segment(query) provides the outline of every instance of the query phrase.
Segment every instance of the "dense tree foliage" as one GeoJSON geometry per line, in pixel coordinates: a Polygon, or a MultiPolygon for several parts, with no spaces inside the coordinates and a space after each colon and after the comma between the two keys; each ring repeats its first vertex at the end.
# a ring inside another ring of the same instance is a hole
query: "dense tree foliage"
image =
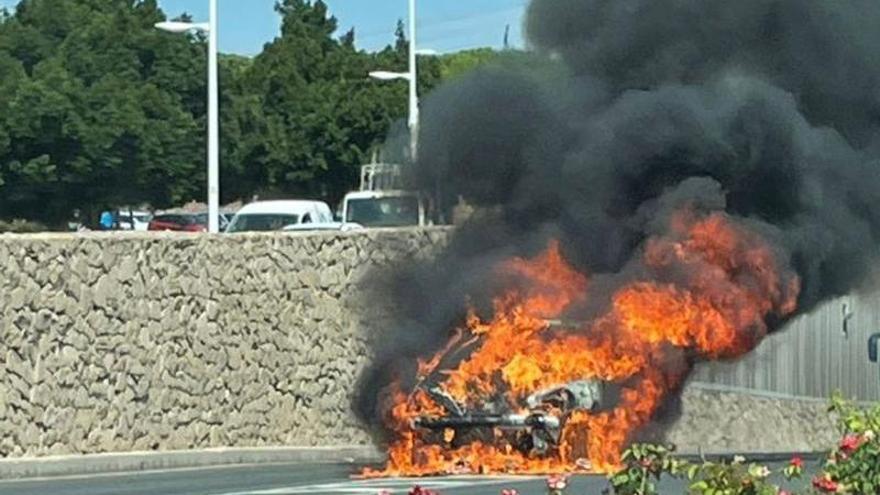
{"type": "Polygon", "coordinates": [[[104,204],[145,201],[162,204],[184,199],[197,192],[196,180],[204,178],[203,163],[204,78],[198,66],[205,64],[205,50],[183,38],[168,37],[156,32],[151,26],[164,17],[153,0],[134,3],[124,0],[34,0],[19,3],[14,13],[0,24],[0,168],[0,216],[57,221],[69,215],[72,208],[101,208],[104,204]]]}
{"type": "Polygon", "coordinates": [[[476,48],[478,49],[465,50],[454,54],[443,56],[440,61],[440,75],[443,80],[451,80],[472,70],[478,67],[498,61],[500,57],[500,53],[490,48],[476,48]]]}
{"type": "MultiPolygon", "coordinates": [[[[148,203],[161,209],[205,196],[206,50],[204,38],[159,32],[152,26],[166,17],[154,0],[22,0],[13,11],[0,15],[0,219],[25,218],[59,225],[77,209],[92,217],[103,207],[148,203]]],[[[282,20],[281,33],[255,58],[221,55],[221,177],[224,202],[259,195],[318,197],[334,201],[356,184],[358,166],[368,161],[385,139],[391,125],[406,116],[407,92],[405,83],[371,81],[366,74],[375,69],[406,71],[407,43],[402,24],[398,25],[397,38],[382,51],[371,53],[356,49],[354,30],[338,36],[338,24],[321,0],[281,0],[275,7],[282,20]]],[[[453,76],[491,57],[490,51],[420,59],[421,92],[429,92],[445,76],[453,76]]]]}

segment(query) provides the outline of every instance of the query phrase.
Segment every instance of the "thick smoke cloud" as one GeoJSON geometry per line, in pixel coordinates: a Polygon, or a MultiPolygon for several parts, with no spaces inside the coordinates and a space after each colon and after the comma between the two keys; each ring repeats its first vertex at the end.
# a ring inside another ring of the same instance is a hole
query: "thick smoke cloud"
{"type": "Polygon", "coordinates": [[[768,236],[803,280],[798,310],[807,311],[823,300],[859,288],[877,257],[880,234],[880,64],[876,49],[880,44],[880,3],[864,0],[840,3],[823,0],[745,0],[734,2],[694,0],[534,0],[528,9],[527,30],[533,53],[516,55],[438,90],[425,103],[419,161],[413,166],[413,183],[448,207],[462,198],[477,208],[478,214],[459,230],[439,260],[399,268],[374,287],[373,296],[394,301],[396,313],[376,352],[378,360],[364,373],[355,409],[364,421],[375,425],[378,392],[392,376],[443,343],[470,304],[488,312],[495,262],[513,255],[532,256],[552,238],[560,239],[567,260],[591,274],[610,276],[626,269],[648,235],[655,234],[670,209],[688,203],[708,211],[724,211],[768,236]]]}
{"type": "Polygon", "coordinates": [[[576,73],[588,73],[603,79],[616,94],[631,89],[652,89],[664,84],[701,84],[733,69],[771,82],[796,96],[801,108],[813,124],[830,126],[863,143],[875,139],[880,97],[876,90],[880,77],[875,47],[880,43],[880,32],[875,28],[880,20],[880,10],[874,1],[827,2],[820,0],[745,0],[733,2],[678,0],[661,1],[639,0],[608,1],[590,0],[533,1],[529,8],[526,28],[533,45],[542,52],[559,54],[576,73]]]}

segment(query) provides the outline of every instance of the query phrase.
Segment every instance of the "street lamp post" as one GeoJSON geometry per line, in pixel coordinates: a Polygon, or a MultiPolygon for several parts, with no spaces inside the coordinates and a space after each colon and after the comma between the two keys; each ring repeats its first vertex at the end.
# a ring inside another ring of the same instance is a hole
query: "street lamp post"
{"type": "Polygon", "coordinates": [[[418,150],[419,112],[418,91],[417,86],[418,80],[416,52],[416,0],[409,0],[409,28],[410,33],[409,48],[409,115],[410,143],[411,160],[415,163],[418,150]]]}
{"type": "Polygon", "coordinates": [[[206,33],[209,39],[208,48],[208,145],[207,149],[208,165],[208,233],[219,233],[219,95],[218,72],[218,23],[217,0],[209,0],[210,6],[209,23],[161,22],[154,25],[159,29],[174,33],[184,33],[192,31],[198,31],[206,33]]]}
{"type": "Polygon", "coordinates": [[[433,51],[420,51],[416,49],[417,44],[416,33],[416,0],[409,0],[409,68],[407,72],[374,71],[370,73],[371,77],[381,80],[389,80],[404,79],[409,82],[409,110],[408,125],[410,132],[410,151],[411,159],[415,161],[418,150],[418,141],[420,117],[419,115],[418,80],[417,55],[433,55],[433,51]]]}

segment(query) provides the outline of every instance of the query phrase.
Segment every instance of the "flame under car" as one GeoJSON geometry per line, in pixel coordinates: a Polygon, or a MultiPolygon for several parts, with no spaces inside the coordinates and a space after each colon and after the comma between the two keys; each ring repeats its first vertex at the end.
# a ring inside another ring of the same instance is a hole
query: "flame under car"
{"type": "Polygon", "coordinates": [[[444,415],[424,415],[413,419],[413,428],[429,431],[434,441],[456,447],[475,441],[498,443],[503,443],[530,457],[558,456],[566,421],[576,412],[594,413],[607,407],[607,402],[610,398],[610,384],[592,380],[581,380],[542,390],[528,396],[520,410],[513,412],[509,406],[502,402],[477,411],[467,409],[437,387],[422,389],[433,401],[448,412],[444,415]]]}

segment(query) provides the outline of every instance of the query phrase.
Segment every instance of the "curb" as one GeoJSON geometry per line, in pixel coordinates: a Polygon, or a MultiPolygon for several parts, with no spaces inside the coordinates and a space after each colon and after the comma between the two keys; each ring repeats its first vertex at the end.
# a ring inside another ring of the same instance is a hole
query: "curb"
{"type": "MultiPolygon", "coordinates": [[[[382,462],[385,456],[371,446],[335,446],[329,447],[228,448],[222,448],[186,451],[113,453],[36,458],[0,459],[0,480],[23,480],[37,478],[119,474],[162,470],[206,468],[241,465],[294,463],[313,464],[327,463],[370,464],[382,462]]],[[[691,461],[708,460],[728,460],[737,455],[743,455],[749,462],[786,462],[796,455],[807,461],[817,461],[827,456],[827,452],[755,452],[751,453],[731,452],[703,452],[684,451],[675,453],[676,457],[691,461]]]]}
{"type": "Polygon", "coordinates": [[[745,458],[747,462],[767,463],[784,462],[788,462],[794,457],[798,457],[805,461],[818,461],[827,457],[829,452],[825,451],[821,452],[812,451],[806,452],[744,452],[724,451],[718,452],[708,451],[703,453],[687,450],[680,452],[673,452],[673,456],[693,462],[703,459],[712,461],[731,460],[737,456],[741,456],[745,458]]]}
{"type": "Polygon", "coordinates": [[[288,463],[356,463],[361,464],[382,462],[383,457],[375,448],[367,446],[334,446],[330,447],[229,448],[223,448],[187,451],[111,453],[37,458],[0,459],[0,480],[76,476],[175,469],[196,468],[251,464],[288,463]]]}

